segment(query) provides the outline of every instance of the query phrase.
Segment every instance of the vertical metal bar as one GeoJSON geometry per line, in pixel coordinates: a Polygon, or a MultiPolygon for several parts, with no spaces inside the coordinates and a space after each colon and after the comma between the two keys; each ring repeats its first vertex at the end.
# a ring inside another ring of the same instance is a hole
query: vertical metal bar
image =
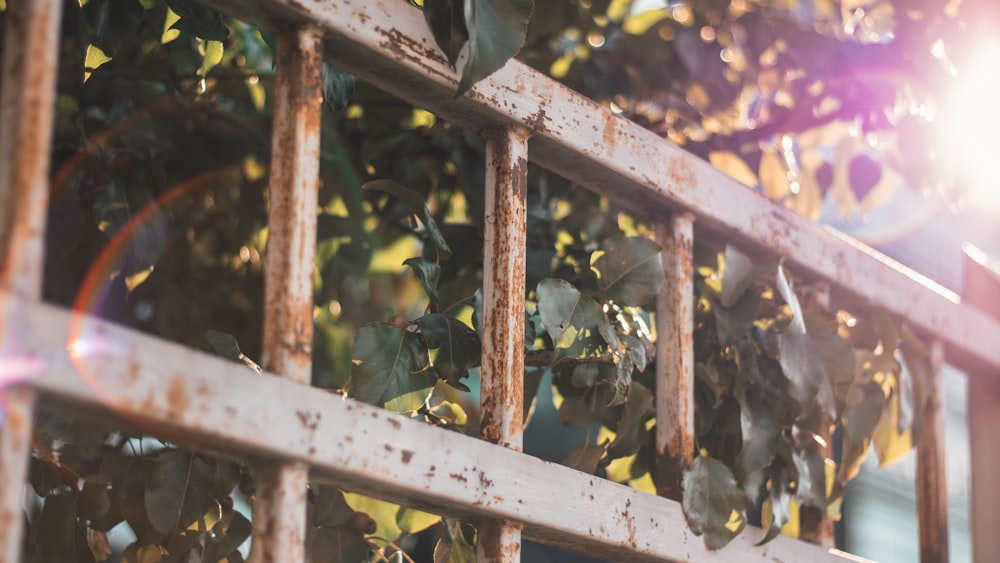
{"type": "MultiPolygon", "coordinates": [[[[976,563],[993,562],[1000,551],[1000,535],[997,531],[997,524],[1000,520],[1000,481],[996,477],[996,468],[1000,466],[1000,448],[997,443],[998,437],[997,430],[1000,426],[1000,388],[993,382],[994,378],[984,373],[969,372],[968,377],[967,404],[967,425],[969,434],[971,463],[970,518],[973,559],[976,563]]],[[[965,249],[963,300],[1000,320],[1000,301],[996,297],[1000,292],[1000,269],[996,263],[990,264],[986,256],[977,250],[970,247],[965,249]]],[[[983,369],[996,370],[995,366],[983,369]]]]}
{"type": "Polygon", "coordinates": [[[681,478],[683,469],[693,462],[694,448],[694,351],[693,330],[694,326],[693,247],[693,215],[689,213],[677,213],[656,224],[655,235],[663,250],[663,267],[665,282],[656,302],[656,432],[655,481],[658,495],[675,500],[681,500],[681,478]]]}
{"type": "MultiPolygon", "coordinates": [[[[40,298],[44,268],[44,237],[48,200],[50,152],[55,101],[55,80],[58,63],[59,31],[62,3],[57,0],[12,0],[8,3],[4,26],[5,39],[0,98],[0,247],[0,288],[16,296],[32,301],[40,298]]],[[[0,456],[0,544],[0,561],[17,561],[21,560],[24,486],[30,454],[35,394],[27,388],[0,389],[0,456]]],[[[0,300],[0,351],[7,347],[9,322],[16,302],[0,300]]]]}
{"type": "MultiPolygon", "coordinates": [[[[508,127],[486,134],[486,181],[484,287],[481,384],[481,438],[517,451],[522,450],[524,375],[524,310],[525,280],[528,131],[517,127],[508,127]]],[[[510,522],[480,522],[477,543],[477,561],[510,563],[520,560],[520,526],[510,522]]]]}
{"type": "MultiPolygon", "coordinates": [[[[278,39],[271,168],[270,172],[268,237],[265,261],[265,306],[262,362],[264,369],[304,384],[310,382],[313,335],[313,278],[316,242],[317,202],[321,121],[321,68],[322,34],[318,28],[308,26],[280,32],[278,39]]],[[[258,563],[296,562],[305,560],[306,503],[308,467],[302,464],[284,464],[262,468],[258,474],[258,487],[255,499],[251,561],[258,563]]]]}
{"type": "Polygon", "coordinates": [[[923,425],[917,448],[916,483],[921,562],[926,563],[938,562],[947,563],[949,558],[948,525],[948,497],[945,458],[944,425],[944,412],[942,404],[941,369],[944,362],[944,347],[940,341],[934,341],[931,350],[931,385],[922,409],[923,425]]]}

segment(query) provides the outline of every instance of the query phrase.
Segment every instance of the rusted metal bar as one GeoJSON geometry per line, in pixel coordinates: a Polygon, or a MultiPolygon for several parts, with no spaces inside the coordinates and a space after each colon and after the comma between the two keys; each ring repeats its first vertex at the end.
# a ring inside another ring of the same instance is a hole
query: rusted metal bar
{"type": "Polygon", "coordinates": [[[419,9],[397,2],[328,2],[317,0],[204,0],[209,4],[243,17],[257,13],[265,20],[278,16],[312,21],[328,30],[327,55],[339,68],[468,129],[485,130],[502,123],[518,123],[532,130],[532,161],[626,206],[647,213],[685,209],[697,214],[699,240],[744,244],[745,250],[783,257],[797,272],[832,281],[837,289],[905,318],[921,330],[940,335],[947,345],[949,361],[963,369],[975,363],[1000,367],[999,323],[973,308],[958,303],[958,295],[871,249],[824,228],[745,187],[707,163],[640,126],[616,115],[520,62],[513,61],[458,99],[453,98],[459,75],[439,51],[419,9]]]}
{"type": "MultiPolygon", "coordinates": [[[[322,92],[321,87],[321,53],[323,37],[319,29],[309,26],[280,32],[278,39],[271,168],[268,197],[269,207],[268,239],[265,260],[265,304],[262,364],[265,369],[302,384],[310,382],[313,335],[313,278],[315,257],[322,92]]],[[[305,553],[307,464],[294,463],[262,468],[259,474],[255,505],[251,561],[258,563],[304,561],[305,553]]]]}
{"type": "MultiPolygon", "coordinates": [[[[4,25],[5,38],[0,97],[0,244],[0,289],[8,293],[0,297],[0,351],[8,351],[19,329],[13,316],[23,314],[23,301],[40,298],[44,265],[44,236],[48,197],[48,184],[61,8],[59,0],[12,0],[7,6],[4,25]]],[[[24,487],[30,453],[35,396],[32,389],[25,387],[5,388],[5,374],[0,372],[0,484],[0,561],[17,561],[21,559],[24,487]]]]}
{"type": "MultiPolygon", "coordinates": [[[[484,440],[518,451],[522,450],[524,378],[524,317],[528,143],[529,131],[519,127],[507,127],[486,132],[486,184],[483,313],[481,385],[481,417],[480,434],[484,440]]],[[[477,556],[479,561],[503,563],[520,561],[521,526],[517,523],[491,520],[480,522],[477,539],[477,556]]]]}
{"type": "Polygon", "coordinates": [[[279,377],[255,374],[244,366],[91,317],[83,317],[46,304],[28,303],[24,323],[18,328],[25,344],[21,351],[44,364],[44,372],[30,381],[52,408],[107,411],[106,405],[114,405],[114,414],[153,435],[170,436],[174,442],[204,450],[285,460],[313,467],[312,479],[335,484],[345,489],[457,518],[472,520],[495,519],[522,523],[525,538],[615,561],[681,561],[748,563],[782,561],[842,562],[849,559],[805,543],[781,536],[763,548],[754,546],[761,533],[743,533],[723,550],[711,551],[688,529],[679,504],[446,429],[438,428],[279,377]],[[85,331],[115,345],[105,351],[71,359],[66,351],[68,338],[72,349],[82,321],[85,331]]]}
{"type": "Polygon", "coordinates": [[[681,500],[681,473],[693,460],[695,444],[694,421],[694,382],[693,239],[694,216],[687,213],[672,214],[656,225],[655,232],[658,243],[662,246],[663,267],[665,282],[656,302],[656,427],[655,482],[658,495],[675,500],[681,500]]]}
{"type": "Polygon", "coordinates": [[[944,347],[938,340],[931,345],[931,381],[921,413],[923,424],[917,447],[916,483],[921,563],[947,563],[949,559],[948,520],[948,496],[945,459],[943,391],[941,385],[941,369],[944,364],[944,347]]]}
{"type": "MultiPolygon", "coordinates": [[[[1000,535],[997,531],[997,524],[1000,520],[1000,482],[997,478],[996,468],[1000,466],[1000,449],[997,445],[997,430],[1000,426],[1000,388],[993,378],[983,373],[968,373],[967,422],[970,442],[971,468],[970,517],[973,559],[977,563],[993,562],[1000,551],[1000,535]]],[[[976,249],[968,246],[965,251],[963,300],[980,309],[994,318],[1000,319],[1000,265],[976,249]]]]}

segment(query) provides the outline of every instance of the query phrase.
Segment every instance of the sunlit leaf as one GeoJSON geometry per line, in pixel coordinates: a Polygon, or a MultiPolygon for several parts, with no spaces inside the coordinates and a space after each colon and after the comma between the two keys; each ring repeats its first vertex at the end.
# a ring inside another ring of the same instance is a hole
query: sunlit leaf
{"type": "Polygon", "coordinates": [[[433,558],[434,563],[476,563],[477,559],[474,544],[468,540],[462,530],[463,525],[457,521],[445,519],[447,536],[441,538],[435,547],[433,558]]]}
{"type": "Polygon", "coordinates": [[[584,357],[598,353],[605,343],[600,334],[599,325],[608,322],[599,304],[591,298],[580,293],[580,291],[564,280],[548,278],[541,281],[537,286],[538,309],[542,322],[551,338],[556,349],[556,359],[563,357],[584,357]]]}
{"type": "Polygon", "coordinates": [[[788,177],[788,170],[782,158],[776,150],[765,150],[762,155],[759,167],[759,176],[761,185],[766,196],[772,199],[779,200],[788,196],[790,192],[790,181],[788,177]]]}
{"type": "Polygon", "coordinates": [[[409,508],[401,507],[397,515],[397,524],[403,532],[410,534],[415,534],[420,532],[441,521],[441,516],[409,508]]]}
{"type": "Polygon", "coordinates": [[[417,336],[402,328],[394,326],[369,326],[360,329],[356,336],[351,355],[356,362],[353,366],[350,390],[351,396],[368,403],[380,405],[391,399],[418,389],[430,389],[433,385],[433,381],[429,374],[423,370],[425,363],[420,353],[421,345],[417,336]]]}
{"type": "Polygon", "coordinates": [[[746,523],[745,514],[749,504],[748,498],[743,490],[738,486],[731,470],[723,463],[713,458],[698,456],[689,468],[684,470],[682,482],[683,495],[682,506],[688,524],[695,535],[704,535],[705,546],[712,550],[722,548],[741,532],[746,523]],[[736,518],[735,530],[729,526],[735,512],[736,518]]]}
{"type": "Polygon", "coordinates": [[[726,173],[739,182],[749,187],[755,187],[758,182],[757,176],[740,156],[733,152],[729,151],[713,151],[709,153],[709,160],[712,165],[726,173]]]}
{"type": "Polygon", "coordinates": [[[791,285],[786,276],[783,267],[778,265],[776,280],[779,293],[791,310],[792,314],[792,318],[786,333],[793,334],[804,335],[806,332],[806,327],[802,309],[797,297],[793,291],[791,285]]]}
{"type": "Polygon", "coordinates": [[[403,532],[397,523],[397,515],[401,507],[396,504],[352,493],[344,493],[344,498],[348,505],[356,511],[367,515],[375,524],[375,529],[368,528],[367,534],[370,539],[381,545],[385,542],[394,542],[401,536],[403,532]]]}
{"type": "Polygon", "coordinates": [[[616,236],[603,241],[592,259],[591,266],[598,276],[598,285],[605,294],[619,304],[630,306],[639,306],[646,305],[656,296],[664,282],[661,252],[661,247],[653,241],[643,237],[616,236]]]}
{"type": "Polygon", "coordinates": [[[223,41],[203,40],[204,55],[202,63],[197,72],[198,75],[204,77],[217,65],[221,62],[224,52],[223,41]]]}
{"type": "Polygon", "coordinates": [[[477,82],[487,77],[500,68],[519,51],[525,39],[528,21],[532,12],[533,4],[532,0],[464,0],[464,12],[466,27],[468,31],[468,58],[465,62],[456,95],[460,96],[466,92],[477,82]]]}

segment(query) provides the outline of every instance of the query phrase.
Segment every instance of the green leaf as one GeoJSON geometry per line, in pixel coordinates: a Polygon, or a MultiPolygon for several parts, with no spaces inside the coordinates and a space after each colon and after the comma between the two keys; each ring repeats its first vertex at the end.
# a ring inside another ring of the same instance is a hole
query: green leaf
{"type": "Polygon", "coordinates": [[[356,335],[352,351],[352,356],[356,363],[353,365],[350,392],[353,397],[368,403],[380,405],[387,401],[404,394],[420,389],[430,389],[434,385],[428,374],[423,372],[426,351],[421,351],[419,339],[413,334],[399,327],[391,326],[386,327],[369,325],[360,329],[356,335]]]}
{"type": "Polygon", "coordinates": [[[809,504],[825,509],[829,501],[828,494],[829,489],[832,488],[834,475],[830,475],[831,481],[828,482],[828,468],[833,462],[824,455],[824,448],[817,437],[802,430],[799,438],[803,442],[793,449],[792,459],[799,476],[796,497],[803,504],[809,504]]]}
{"type": "Polygon", "coordinates": [[[781,534],[782,528],[791,520],[790,505],[794,500],[794,490],[791,486],[794,478],[794,472],[787,469],[787,462],[782,459],[772,464],[770,472],[769,501],[766,503],[771,512],[771,523],[764,537],[756,545],[760,546],[769,542],[781,534]]]}
{"type": "Polygon", "coordinates": [[[95,559],[88,545],[84,528],[77,519],[79,493],[75,491],[65,491],[46,497],[39,526],[40,534],[39,543],[42,560],[46,562],[70,562],[93,563],[95,559]]]}
{"type": "Polygon", "coordinates": [[[250,537],[252,530],[252,525],[249,519],[238,511],[232,509],[224,514],[220,524],[213,528],[211,549],[213,550],[213,555],[219,559],[204,558],[209,561],[216,561],[227,558],[235,552],[250,537]]]}
{"type": "Polygon", "coordinates": [[[86,482],[81,489],[77,505],[77,515],[82,519],[88,521],[98,520],[106,514],[111,506],[111,501],[108,488],[105,484],[92,482],[86,482]]]}
{"type": "Polygon", "coordinates": [[[721,304],[725,307],[733,307],[743,295],[745,290],[774,267],[774,263],[770,261],[754,264],[750,257],[746,255],[731,245],[726,245],[723,258],[724,268],[722,273],[721,304]]]}
{"type": "Polygon", "coordinates": [[[441,516],[405,507],[402,507],[397,514],[397,523],[401,530],[408,534],[416,534],[443,520],[441,516]]]}
{"type": "Polygon", "coordinates": [[[324,101],[331,111],[337,112],[347,107],[349,101],[355,90],[356,84],[356,80],[354,76],[338,69],[330,64],[324,62],[322,66],[322,83],[323,97],[324,101]]]}
{"type": "Polygon", "coordinates": [[[218,355],[231,360],[239,361],[243,356],[238,344],[237,340],[233,335],[212,329],[205,332],[205,338],[211,344],[218,355]]]}
{"type": "Polygon", "coordinates": [[[791,384],[789,393],[808,411],[814,401],[832,415],[836,408],[832,389],[828,380],[820,349],[808,335],[789,332],[777,335],[780,366],[791,384]]]}
{"type": "Polygon", "coordinates": [[[83,11],[95,34],[94,44],[110,57],[115,56],[119,49],[129,40],[135,37],[141,26],[145,10],[138,0],[91,0],[83,6],[83,11]]]}
{"type": "Polygon", "coordinates": [[[606,444],[595,445],[589,444],[583,444],[568,455],[566,459],[563,461],[563,465],[580,471],[589,474],[595,473],[601,460],[605,454],[606,448],[606,444]]]}
{"type": "Polygon", "coordinates": [[[533,0],[464,0],[464,12],[466,28],[469,34],[468,45],[468,58],[465,63],[456,96],[460,96],[465,93],[477,82],[487,77],[504,66],[508,60],[515,56],[524,42],[528,24],[533,8],[533,0]]]}
{"type": "Polygon", "coordinates": [[[597,274],[599,287],[606,295],[617,303],[628,306],[643,306],[650,302],[658,293],[664,282],[662,265],[661,246],[644,237],[617,236],[604,240],[597,251],[592,255],[591,267],[597,274]]]}
{"type": "MultiPolygon", "coordinates": [[[[746,391],[746,395],[740,403],[741,425],[743,443],[737,458],[737,468],[745,485],[748,476],[769,467],[776,456],[781,432],[780,427],[773,417],[769,400],[754,388],[750,387],[746,391]]],[[[752,496],[756,491],[750,492],[752,496]]]]}
{"type": "Polygon", "coordinates": [[[455,520],[445,519],[446,529],[448,534],[440,539],[435,547],[434,554],[434,563],[477,563],[475,545],[468,540],[462,530],[463,524],[455,520]]]}
{"type": "Polygon", "coordinates": [[[738,486],[731,470],[723,463],[713,458],[700,456],[683,472],[682,485],[683,492],[682,507],[688,524],[696,535],[704,535],[705,546],[712,550],[719,549],[723,547],[742,531],[746,524],[746,512],[749,502],[746,493],[738,486]]]}
{"type": "Polygon", "coordinates": [[[355,515],[356,511],[348,505],[342,492],[334,487],[323,485],[311,487],[314,494],[311,499],[310,514],[313,525],[319,527],[335,527],[343,525],[355,515]]]}
{"type": "Polygon", "coordinates": [[[856,475],[867,453],[871,437],[883,415],[886,405],[885,396],[880,385],[873,382],[859,386],[863,396],[861,401],[847,409],[844,415],[844,433],[842,455],[838,478],[841,483],[846,483],[856,475]]]}
{"type": "MultiPolygon", "coordinates": [[[[760,309],[762,298],[760,290],[748,292],[744,291],[742,295],[730,307],[714,302],[712,307],[716,320],[716,328],[720,344],[728,345],[746,334],[753,326],[760,309]]],[[[715,301],[709,296],[709,301],[715,301]]]]}
{"type": "Polygon", "coordinates": [[[420,280],[432,306],[436,307],[439,302],[438,286],[441,270],[440,264],[421,257],[415,257],[404,260],[403,264],[410,267],[420,280]]]}
{"type": "Polygon", "coordinates": [[[361,536],[341,526],[332,528],[324,527],[316,529],[309,547],[310,563],[346,562],[351,561],[367,561],[369,550],[367,544],[361,536]]]}
{"type": "Polygon", "coordinates": [[[469,39],[469,32],[466,26],[463,0],[424,0],[424,16],[431,30],[436,42],[446,56],[449,63],[454,67],[462,48],[469,39]]]}
{"type": "Polygon", "coordinates": [[[204,524],[204,532],[210,527],[206,515],[213,511],[221,511],[220,505],[211,495],[211,468],[199,457],[177,450],[171,450],[158,455],[153,462],[153,466],[146,478],[145,495],[145,504],[149,521],[157,531],[165,535],[171,535],[182,531],[196,523],[204,524]]]}
{"type": "Polygon", "coordinates": [[[193,0],[166,0],[167,6],[181,18],[171,27],[198,38],[208,40],[223,41],[227,39],[229,31],[225,24],[221,13],[193,0]]]}
{"type": "Polygon", "coordinates": [[[202,458],[210,468],[208,475],[211,493],[213,497],[220,501],[226,498],[228,498],[239,482],[241,473],[241,469],[239,464],[235,462],[227,460],[215,458],[202,458]]]}
{"type": "Polygon", "coordinates": [[[605,342],[600,333],[600,325],[608,323],[599,304],[591,298],[582,294],[567,281],[550,278],[546,278],[539,283],[536,291],[538,303],[538,311],[542,321],[556,348],[555,360],[565,357],[581,358],[599,353],[605,342]]]}
{"type": "Polygon", "coordinates": [[[371,181],[364,184],[362,188],[366,190],[374,190],[388,193],[396,197],[406,205],[414,215],[418,217],[424,225],[431,241],[437,249],[442,260],[449,258],[452,253],[439,228],[426,206],[423,197],[416,191],[400,185],[390,180],[383,179],[371,181]]]}
{"type": "Polygon", "coordinates": [[[466,391],[470,390],[461,380],[469,376],[469,369],[479,366],[481,361],[481,344],[478,334],[459,320],[439,314],[428,314],[419,319],[417,325],[429,348],[439,350],[432,366],[439,376],[451,386],[466,391]]]}

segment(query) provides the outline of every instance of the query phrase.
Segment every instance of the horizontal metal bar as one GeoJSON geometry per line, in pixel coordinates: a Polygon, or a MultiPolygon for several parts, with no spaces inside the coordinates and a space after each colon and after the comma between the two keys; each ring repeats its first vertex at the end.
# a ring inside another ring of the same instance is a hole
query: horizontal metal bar
{"type": "Polygon", "coordinates": [[[532,160],[628,207],[650,213],[681,208],[696,214],[699,240],[717,240],[742,246],[744,250],[782,256],[799,271],[834,282],[841,290],[905,318],[920,329],[943,337],[950,362],[964,369],[985,365],[1000,367],[1000,347],[991,344],[1000,340],[1000,323],[961,303],[955,294],[874,251],[816,225],[736,182],[704,161],[626,119],[615,116],[591,100],[514,60],[461,98],[452,97],[459,78],[435,44],[420,11],[402,1],[359,2],[316,0],[205,1],[238,17],[256,16],[264,26],[278,18],[315,22],[327,31],[327,58],[336,65],[381,88],[467,128],[481,132],[512,123],[532,130],[532,160]]]}
{"type": "Polygon", "coordinates": [[[323,391],[267,374],[259,375],[243,366],[121,327],[38,303],[26,303],[17,345],[12,341],[0,353],[0,361],[39,371],[28,380],[42,397],[42,404],[84,412],[80,405],[110,409],[132,426],[162,438],[202,449],[305,463],[313,468],[314,477],[347,489],[447,515],[472,519],[502,519],[524,524],[524,537],[614,560],[731,562],[780,561],[844,562],[843,557],[799,541],[781,537],[764,547],[753,547],[761,534],[748,530],[722,551],[710,552],[687,527],[679,504],[465,435],[436,427],[323,391]]]}

